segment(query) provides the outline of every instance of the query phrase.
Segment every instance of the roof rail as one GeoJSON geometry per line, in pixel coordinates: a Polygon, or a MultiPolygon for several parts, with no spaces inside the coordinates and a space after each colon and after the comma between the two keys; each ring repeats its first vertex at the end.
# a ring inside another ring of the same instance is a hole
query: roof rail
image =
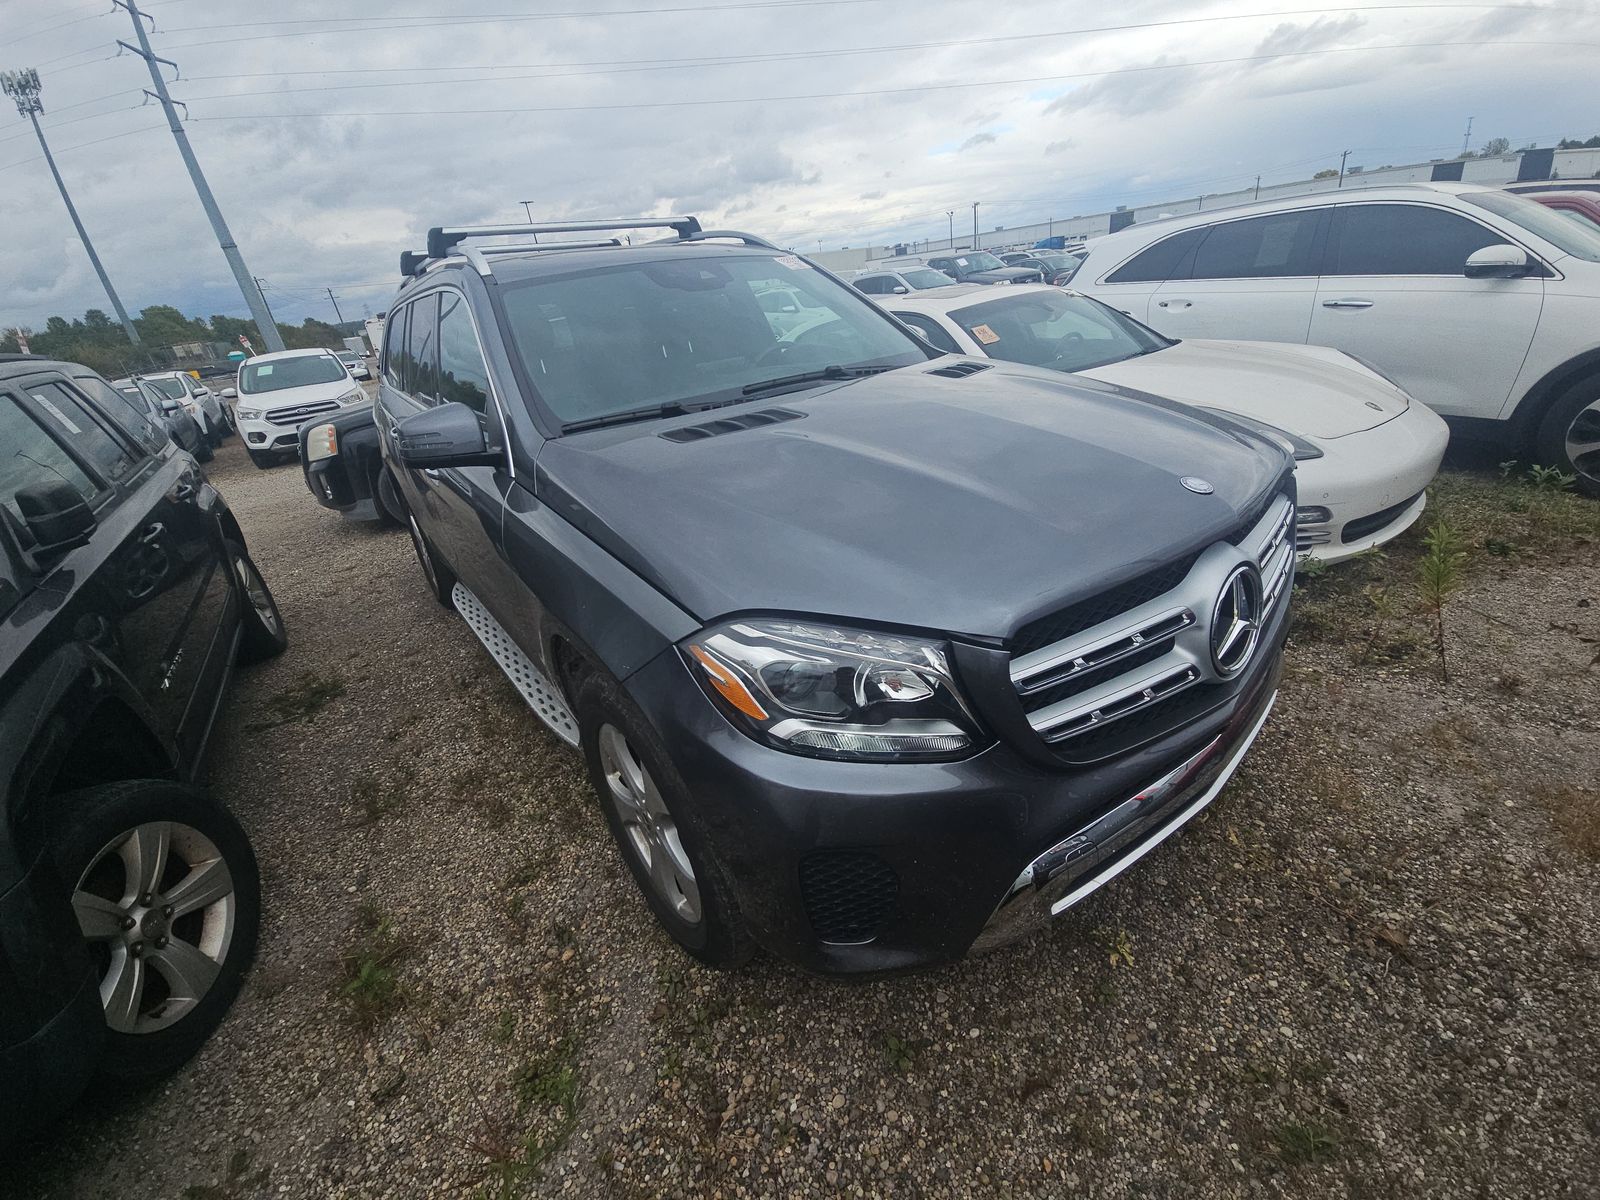
{"type": "Polygon", "coordinates": [[[565,222],[468,227],[435,227],[428,230],[427,253],[430,258],[443,258],[460,242],[471,238],[526,235],[577,233],[646,228],[670,228],[677,232],[680,239],[688,238],[700,232],[700,224],[694,216],[683,217],[622,219],[588,222],[565,222]]]}
{"type": "Polygon", "coordinates": [[[730,230],[698,230],[686,235],[680,235],[680,240],[689,241],[698,241],[716,239],[736,239],[751,247],[775,250],[784,249],[759,236],[743,232],[730,230]]]}

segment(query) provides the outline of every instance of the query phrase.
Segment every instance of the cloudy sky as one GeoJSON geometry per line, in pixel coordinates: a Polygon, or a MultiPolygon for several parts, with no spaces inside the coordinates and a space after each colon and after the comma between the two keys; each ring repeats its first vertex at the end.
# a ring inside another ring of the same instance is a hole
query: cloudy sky
{"type": "MultiPolygon", "coordinates": [[[[343,0],[333,21],[326,0],[149,0],[155,50],[181,66],[172,95],[189,103],[188,132],[245,256],[280,320],[333,315],[323,289],[332,286],[348,318],[383,308],[397,278],[397,257],[431,225],[518,220],[524,198],[544,220],[685,211],[808,250],[943,234],[947,211],[982,201],[985,228],[1243,186],[1259,171],[1266,180],[1301,178],[1352,150],[1351,162],[1371,167],[1453,154],[1472,115],[1475,146],[1496,135],[1520,145],[1600,132],[1592,69],[1600,44],[1598,0],[1486,4],[1131,3],[912,0],[343,0]]],[[[129,309],[169,302],[197,315],[246,312],[157,107],[140,107],[148,77],[140,59],[116,53],[116,38],[133,40],[129,16],[105,0],[0,0],[0,69],[37,66],[44,82],[45,130],[90,233],[129,309]]],[[[25,121],[0,107],[0,326],[42,326],[47,315],[107,307],[25,121]]]]}

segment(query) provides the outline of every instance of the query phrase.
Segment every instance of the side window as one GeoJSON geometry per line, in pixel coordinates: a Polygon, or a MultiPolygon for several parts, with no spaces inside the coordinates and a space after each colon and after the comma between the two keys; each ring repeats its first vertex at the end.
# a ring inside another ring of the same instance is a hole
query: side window
{"type": "Polygon", "coordinates": [[[887,281],[884,277],[875,276],[863,279],[857,282],[856,287],[863,293],[875,295],[888,293],[887,281]]]}
{"type": "Polygon", "coordinates": [[[1317,231],[1326,210],[1315,209],[1289,212],[1226,222],[1210,227],[1194,258],[1192,279],[1216,279],[1306,276],[1315,274],[1314,250],[1317,231]]]}
{"type": "Polygon", "coordinates": [[[402,389],[404,385],[406,320],[410,305],[390,313],[386,321],[383,343],[384,366],[383,375],[386,382],[396,389],[402,389]]]}
{"type": "Polygon", "coordinates": [[[0,503],[5,503],[20,522],[21,514],[14,499],[17,492],[29,486],[54,481],[66,481],[87,500],[93,500],[100,488],[71,457],[59,440],[25,412],[13,397],[0,393],[0,451],[0,503]]]}
{"type": "Polygon", "coordinates": [[[922,314],[906,312],[897,312],[893,314],[912,327],[936,348],[949,353],[964,353],[950,334],[931,318],[922,314]]]}
{"type": "Polygon", "coordinates": [[[1145,249],[1107,276],[1106,283],[1163,282],[1172,279],[1189,279],[1194,256],[1206,230],[1199,228],[1184,231],[1159,241],[1145,249]]]}
{"type": "Polygon", "coordinates": [[[169,440],[167,432],[156,424],[146,407],[133,397],[126,395],[96,376],[74,376],[74,383],[91,398],[107,417],[130,431],[139,442],[153,452],[160,451],[169,440]]]}
{"type": "Polygon", "coordinates": [[[1504,242],[1505,237],[1463,216],[1442,209],[1406,204],[1356,204],[1337,208],[1333,242],[1325,275],[1462,275],[1467,257],[1479,248],[1504,242]]]}
{"type": "Polygon", "coordinates": [[[114,482],[126,476],[135,466],[140,458],[100,423],[84,402],[63,384],[52,382],[23,384],[23,389],[43,410],[56,435],[67,439],[105,478],[114,482]]]}
{"type": "Polygon", "coordinates": [[[489,384],[485,360],[465,299],[458,293],[444,292],[439,328],[439,373],[438,390],[441,401],[462,403],[484,413],[488,400],[489,384]]]}
{"type": "Polygon", "coordinates": [[[433,399],[437,390],[437,335],[438,293],[433,293],[411,303],[406,343],[406,366],[403,389],[418,398],[433,399]]]}

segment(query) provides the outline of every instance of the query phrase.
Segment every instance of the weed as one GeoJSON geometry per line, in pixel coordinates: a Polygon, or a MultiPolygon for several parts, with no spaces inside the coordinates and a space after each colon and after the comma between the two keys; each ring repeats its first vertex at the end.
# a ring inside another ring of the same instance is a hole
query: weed
{"type": "Polygon", "coordinates": [[[1549,812],[1564,842],[1575,852],[1593,861],[1600,861],[1600,790],[1579,787],[1570,784],[1542,785],[1535,793],[1549,812]]]}
{"type": "Polygon", "coordinates": [[[246,725],[247,732],[257,732],[274,728],[300,720],[308,721],[329,702],[344,695],[346,686],[338,676],[321,676],[313,672],[303,672],[294,684],[278,692],[267,700],[266,705],[273,715],[273,719],[246,725]]]}
{"type": "Polygon", "coordinates": [[[1307,556],[1300,558],[1296,566],[1296,577],[1304,581],[1309,582],[1316,581],[1327,573],[1329,565],[1325,560],[1307,556]]]}
{"type": "Polygon", "coordinates": [[[517,1070],[513,1078],[513,1089],[521,1114],[531,1110],[536,1116],[547,1117],[552,1111],[559,1112],[559,1124],[568,1125],[575,1120],[578,1089],[578,1076],[573,1060],[573,1047],[571,1041],[563,1041],[545,1055],[527,1062],[517,1070]]]}
{"type": "Polygon", "coordinates": [[[360,824],[373,825],[383,817],[400,809],[402,805],[400,794],[395,791],[384,791],[371,776],[365,776],[356,780],[351,786],[350,793],[352,805],[360,815],[360,824]]]}
{"type": "Polygon", "coordinates": [[[1522,695],[1527,685],[1527,681],[1522,676],[1510,671],[1501,671],[1495,681],[1495,687],[1503,693],[1509,696],[1516,697],[1522,695]]]}
{"type": "Polygon", "coordinates": [[[1110,965],[1114,967],[1121,964],[1132,968],[1134,962],[1132,951],[1132,938],[1124,929],[1119,928],[1111,939],[1109,958],[1110,965]]]}
{"type": "Polygon", "coordinates": [[[1418,580],[1423,606],[1429,616],[1442,680],[1448,684],[1449,676],[1446,654],[1446,636],[1443,612],[1445,603],[1465,582],[1466,553],[1457,534],[1444,518],[1440,517],[1433,523],[1424,539],[1427,550],[1418,565],[1418,580]]]}
{"type": "Polygon", "coordinates": [[[891,1068],[903,1074],[908,1073],[915,1067],[918,1055],[929,1043],[924,1039],[905,1038],[893,1033],[884,1033],[882,1039],[882,1047],[885,1058],[891,1068]]]}
{"type": "Polygon", "coordinates": [[[1293,1122],[1278,1127],[1272,1134],[1282,1160],[1291,1165],[1306,1164],[1325,1160],[1334,1156],[1339,1151],[1340,1141],[1337,1135],[1325,1127],[1313,1122],[1301,1123],[1293,1122]]]}
{"type": "Polygon", "coordinates": [[[514,1037],[516,1029],[516,1019],[514,1013],[508,1009],[500,1011],[494,1026],[490,1032],[490,1036],[493,1041],[502,1046],[509,1045],[514,1037]]]}
{"type": "Polygon", "coordinates": [[[236,1200],[249,1192],[254,1192],[267,1183],[270,1175],[269,1167],[251,1173],[252,1153],[246,1149],[238,1149],[230,1155],[223,1178],[219,1183],[191,1185],[184,1188],[180,1194],[183,1200],[236,1200]]]}
{"type": "Polygon", "coordinates": [[[1534,464],[1527,467],[1526,480],[1533,487],[1540,490],[1565,491],[1572,487],[1576,479],[1575,475],[1563,472],[1557,467],[1534,464]]]}
{"type": "Polygon", "coordinates": [[[395,963],[405,949],[404,943],[394,932],[388,918],[382,915],[371,902],[364,902],[357,914],[357,941],[343,956],[344,978],[339,990],[339,995],[350,1016],[363,1031],[370,1032],[404,1002],[404,993],[395,969],[395,963]]]}

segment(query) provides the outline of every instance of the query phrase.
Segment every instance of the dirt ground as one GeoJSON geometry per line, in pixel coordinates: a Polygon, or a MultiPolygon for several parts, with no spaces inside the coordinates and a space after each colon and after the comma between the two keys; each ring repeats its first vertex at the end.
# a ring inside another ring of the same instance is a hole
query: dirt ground
{"type": "Polygon", "coordinates": [[[212,786],[248,827],[262,864],[265,912],[257,966],[220,1034],[176,1078],[133,1097],[92,1096],[6,1172],[0,1191],[25,1197],[733,1196],[1596,1197],[1600,1190],[1600,505],[1496,469],[1442,475],[1427,520],[1444,513],[1464,546],[1443,612],[1447,683],[1419,590],[1422,530],[1378,555],[1302,581],[1282,696],[1243,771],[1201,820],[1033,940],[944,970],[854,985],[809,977],[765,957],[732,976],[695,966],[656,929],[613,847],[575,757],[543,730],[464,625],[427,595],[404,533],[353,525],[313,504],[293,463],[259,473],[233,441],[210,471],[236,511],[291,631],[286,656],[240,675],[212,761],[212,786]]]}

